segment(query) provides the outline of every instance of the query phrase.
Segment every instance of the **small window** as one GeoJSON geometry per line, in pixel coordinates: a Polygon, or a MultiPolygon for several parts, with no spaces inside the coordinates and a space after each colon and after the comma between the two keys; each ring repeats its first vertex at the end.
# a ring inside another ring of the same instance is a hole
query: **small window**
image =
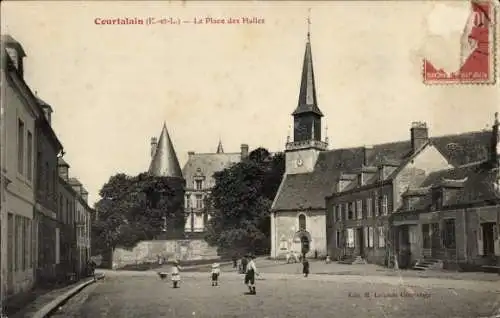
{"type": "Polygon", "coordinates": [[[18,121],[18,133],[17,137],[18,137],[17,141],[18,155],[18,171],[20,174],[24,174],[25,156],[25,127],[24,123],[20,118],[18,121]]]}
{"type": "Polygon", "coordinates": [[[33,138],[32,133],[28,131],[27,134],[27,179],[32,182],[33,176],[33,138]]]}
{"type": "Polygon", "coordinates": [[[202,186],[203,184],[202,180],[196,180],[195,183],[195,189],[198,190],[202,190],[202,186]]]}
{"type": "Polygon", "coordinates": [[[356,203],[356,209],[357,219],[363,219],[363,204],[362,200],[357,200],[356,203]]]}
{"type": "Polygon", "coordinates": [[[379,216],[380,214],[380,203],[379,198],[376,194],[374,197],[374,214],[375,216],[379,216]]]}
{"type": "Polygon", "coordinates": [[[384,195],[382,199],[382,211],[383,215],[387,215],[388,213],[388,199],[387,195],[384,195]]]}
{"type": "Polygon", "coordinates": [[[300,214],[298,219],[299,223],[299,230],[305,231],[306,229],[306,216],[304,214],[300,214]]]}
{"type": "Polygon", "coordinates": [[[353,220],[355,216],[355,211],[354,209],[355,207],[353,202],[351,202],[350,204],[349,202],[348,209],[348,218],[349,220],[353,220]]]}
{"type": "Polygon", "coordinates": [[[366,211],[367,217],[372,217],[372,198],[367,198],[366,201],[366,211]]]}
{"type": "Polygon", "coordinates": [[[196,208],[199,209],[203,208],[203,199],[202,195],[196,195],[196,208]]]}

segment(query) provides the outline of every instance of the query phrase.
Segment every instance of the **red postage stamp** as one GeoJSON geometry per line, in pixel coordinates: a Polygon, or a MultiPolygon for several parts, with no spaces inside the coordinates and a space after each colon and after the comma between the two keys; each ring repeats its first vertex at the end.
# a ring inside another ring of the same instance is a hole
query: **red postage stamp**
{"type": "Polygon", "coordinates": [[[496,26],[495,22],[496,16],[495,6],[491,1],[485,0],[471,0],[471,11],[467,19],[461,40],[460,65],[459,70],[444,70],[427,59],[423,59],[423,79],[425,84],[493,84],[496,82],[495,69],[495,54],[497,37],[496,36],[496,26]]]}

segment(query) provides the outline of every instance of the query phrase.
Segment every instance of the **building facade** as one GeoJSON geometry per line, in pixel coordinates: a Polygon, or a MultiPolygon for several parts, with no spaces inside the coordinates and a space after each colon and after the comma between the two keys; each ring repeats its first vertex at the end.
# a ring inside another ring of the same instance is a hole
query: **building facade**
{"type": "Polygon", "coordinates": [[[75,271],[79,276],[85,275],[86,268],[91,256],[91,244],[90,240],[91,234],[91,226],[94,215],[93,209],[88,204],[88,193],[80,181],[76,178],[69,178],[68,182],[75,194],[75,202],[74,200],[75,212],[74,224],[76,239],[76,251],[73,257],[73,263],[76,264],[75,271]]]}
{"type": "Polygon", "coordinates": [[[36,153],[37,171],[35,215],[35,231],[37,238],[37,245],[38,254],[36,275],[40,284],[50,283],[57,279],[57,269],[60,263],[59,247],[60,237],[60,230],[57,218],[58,214],[58,188],[59,184],[58,165],[58,159],[62,154],[63,148],[54,131],[51,126],[52,107],[40,99],[38,99],[39,105],[43,110],[45,115],[38,118],[36,124],[36,153]]]}
{"type": "Polygon", "coordinates": [[[186,181],[185,194],[185,203],[184,205],[186,218],[185,227],[185,234],[189,237],[195,237],[202,238],[205,233],[206,224],[210,217],[209,209],[205,206],[207,197],[210,195],[210,190],[215,184],[214,173],[223,170],[240,161],[248,155],[248,145],[242,144],[240,153],[224,153],[222,142],[219,142],[216,153],[196,153],[192,151],[188,153],[189,157],[183,169],[182,173],[186,181]]]}
{"type": "Polygon", "coordinates": [[[78,255],[76,241],[75,206],[77,194],[69,184],[69,165],[63,158],[59,158],[58,162],[59,182],[59,196],[58,200],[59,204],[58,215],[58,219],[60,231],[60,260],[61,268],[60,273],[67,275],[70,273],[76,273],[77,271],[76,255],[78,255]]]}
{"type": "Polygon", "coordinates": [[[482,160],[459,166],[440,170],[431,174],[417,187],[409,187],[402,195],[402,205],[391,217],[391,226],[393,230],[394,254],[398,256],[402,267],[411,266],[416,262],[418,267],[421,260],[436,262],[447,268],[474,268],[487,265],[500,265],[500,190],[499,157],[500,149],[499,145],[498,118],[496,113],[489,150],[490,156],[482,160]]]}
{"type": "Polygon", "coordinates": [[[2,196],[0,221],[1,261],[1,300],[4,305],[6,299],[31,288],[35,283],[34,270],[36,258],[33,254],[34,250],[32,231],[34,222],[33,217],[33,209],[35,205],[36,165],[36,122],[38,117],[43,116],[40,110],[35,97],[23,79],[23,59],[26,55],[21,45],[10,36],[2,36],[2,63],[1,72],[2,94],[3,98],[1,107],[2,113],[1,142],[2,146],[1,171],[2,175],[1,188],[2,196]]]}

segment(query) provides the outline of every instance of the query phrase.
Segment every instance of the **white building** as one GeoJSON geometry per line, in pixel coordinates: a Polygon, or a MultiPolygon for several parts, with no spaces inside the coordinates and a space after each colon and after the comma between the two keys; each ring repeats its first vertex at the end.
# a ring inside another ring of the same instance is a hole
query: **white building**
{"type": "Polygon", "coordinates": [[[21,45],[11,37],[7,35],[2,37],[2,58],[1,81],[2,85],[1,122],[1,167],[2,183],[0,188],[2,193],[0,218],[1,266],[1,300],[4,305],[6,299],[32,287],[34,283],[34,264],[36,260],[36,237],[32,236],[33,215],[35,200],[35,158],[34,154],[35,146],[35,119],[43,115],[35,97],[23,79],[23,59],[26,55],[21,45]]]}

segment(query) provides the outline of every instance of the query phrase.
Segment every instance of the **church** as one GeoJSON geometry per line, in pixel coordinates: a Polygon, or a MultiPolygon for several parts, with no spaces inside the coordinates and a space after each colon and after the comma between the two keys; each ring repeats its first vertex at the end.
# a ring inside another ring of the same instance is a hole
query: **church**
{"type": "Polygon", "coordinates": [[[388,262],[389,228],[391,212],[401,210],[403,201],[401,195],[409,188],[418,187],[427,176],[439,171],[486,160],[490,152],[491,131],[482,131],[435,137],[429,136],[429,128],[425,122],[413,122],[409,128],[409,140],[391,142],[377,145],[328,150],[328,138],[322,138],[322,114],[318,102],[310,37],[308,32],[303,62],[298,103],[293,113],[293,140],[287,140],[285,147],[286,169],[280,186],[271,207],[271,258],[283,258],[288,252],[306,253],[307,257],[331,255],[337,258],[342,257],[347,245],[359,255],[369,255],[377,263],[388,262]],[[335,227],[337,212],[340,217],[353,222],[351,231],[335,227]],[[366,254],[363,246],[374,246],[368,239],[375,237],[381,248],[366,254]],[[373,216],[376,211],[378,217],[367,227],[358,224],[368,214],[373,216]]]}

